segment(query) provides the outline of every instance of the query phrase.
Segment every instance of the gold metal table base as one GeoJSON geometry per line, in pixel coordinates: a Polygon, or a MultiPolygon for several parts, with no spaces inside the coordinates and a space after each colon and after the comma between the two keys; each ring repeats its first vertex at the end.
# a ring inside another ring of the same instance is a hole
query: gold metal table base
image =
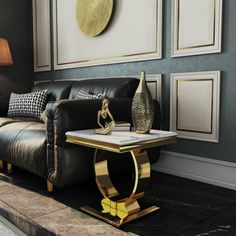
{"type": "Polygon", "coordinates": [[[83,206],[85,207],[81,207],[80,209],[89,214],[110,224],[116,227],[119,227],[124,224],[139,218],[160,209],[160,207],[156,206],[152,206],[139,211],[139,212],[132,214],[123,219],[123,220],[116,216],[113,216],[107,213],[104,213],[94,208],[87,206],[83,206]]]}
{"type": "Polygon", "coordinates": [[[108,166],[108,162],[107,158],[97,151],[99,150],[95,150],[94,158],[94,162],[96,178],[96,182],[99,189],[103,197],[101,202],[102,210],[100,211],[87,206],[80,208],[88,213],[101,219],[117,227],[123,224],[148,214],[159,209],[159,206],[153,206],[142,209],[139,204],[138,199],[141,199],[144,195],[144,190],[149,183],[150,175],[150,165],[148,156],[146,150],[139,149],[130,151],[133,161],[134,165],[135,173],[134,185],[131,193],[128,197],[117,200],[113,200],[120,195],[114,186],[111,180],[109,173],[108,166]]]}

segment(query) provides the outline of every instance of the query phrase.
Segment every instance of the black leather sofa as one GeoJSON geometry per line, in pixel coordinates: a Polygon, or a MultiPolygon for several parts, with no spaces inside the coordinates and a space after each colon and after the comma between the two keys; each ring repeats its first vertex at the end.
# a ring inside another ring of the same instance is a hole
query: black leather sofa
{"type": "MultiPolygon", "coordinates": [[[[138,80],[134,78],[109,78],[104,79],[93,79],[73,81],[40,82],[33,87],[32,91],[48,89],[48,102],[46,108],[46,115],[47,119],[46,123],[38,121],[21,118],[11,118],[7,117],[8,99],[0,98],[0,160],[7,163],[10,171],[12,166],[16,166],[25,170],[31,172],[44,178],[48,181],[48,190],[52,190],[53,185],[60,187],[84,181],[92,177],[94,172],[93,167],[93,149],[67,143],[66,144],[65,131],[95,128],[97,127],[97,112],[101,107],[102,99],[83,100],[75,99],[77,93],[82,89],[89,93],[96,94],[100,93],[110,101],[110,108],[115,120],[124,120],[132,122],[131,115],[131,110],[132,98],[138,85],[138,80]]],[[[153,128],[160,128],[160,111],[159,106],[156,102],[155,109],[155,118],[153,128]]],[[[149,152],[151,163],[156,162],[159,154],[159,149],[150,149],[149,152]]],[[[117,162],[117,158],[114,157],[115,167],[124,167],[123,163],[117,162]]]]}

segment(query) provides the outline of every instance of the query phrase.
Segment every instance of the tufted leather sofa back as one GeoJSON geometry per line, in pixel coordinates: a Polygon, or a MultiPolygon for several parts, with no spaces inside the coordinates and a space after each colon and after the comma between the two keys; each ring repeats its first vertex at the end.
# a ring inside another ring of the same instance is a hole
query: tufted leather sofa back
{"type": "Polygon", "coordinates": [[[67,99],[69,96],[70,90],[73,83],[74,82],[68,81],[57,81],[53,82],[40,82],[33,86],[35,87],[32,88],[32,92],[40,90],[48,89],[48,102],[50,101],[54,101],[63,99],[67,99]]]}
{"type": "Polygon", "coordinates": [[[39,82],[33,87],[32,91],[36,91],[46,89],[48,90],[48,101],[54,101],[64,99],[74,99],[80,90],[81,91],[82,89],[86,92],[90,94],[101,94],[107,98],[132,98],[135,92],[139,82],[139,80],[135,78],[120,78],[113,78],[91,79],[71,81],[65,81],[43,82],[39,82]]]}
{"type": "Polygon", "coordinates": [[[74,99],[79,91],[83,89],[86,92],[90,94],[101,94],[104,96],[102,97],[111,98],[132,98],[138,85],[139,80],[138,80],[134,78],[106,78],[104,79],[93,79],[77,81],[72,85],[69,97],[70,99],[74,99]]]}

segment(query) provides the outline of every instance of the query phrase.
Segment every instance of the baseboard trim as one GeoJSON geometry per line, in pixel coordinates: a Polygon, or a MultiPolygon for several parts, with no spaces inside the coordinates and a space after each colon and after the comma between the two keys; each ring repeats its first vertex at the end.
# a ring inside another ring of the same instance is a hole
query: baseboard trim
{"type": "Polygon", "coordinates": [[[161,154],[160,159],[157,164],[152,165],[152,169],[161,172],[183,177],[194,180],[215,185],[218,186],[231,189],[236,190],[236,163],[229,162],[216,160],[202,157],[167,151],[162,151],[161,154]]]}

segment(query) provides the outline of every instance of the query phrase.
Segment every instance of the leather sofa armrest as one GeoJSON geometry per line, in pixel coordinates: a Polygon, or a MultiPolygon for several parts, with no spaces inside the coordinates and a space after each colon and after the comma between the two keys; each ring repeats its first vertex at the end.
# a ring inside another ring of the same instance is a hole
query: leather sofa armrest
{"type": "MultiPolygon", "coordinates": [[[[92,158],[88,158],[88,156],[93,156],[93,150],[89,148],[71,144],[65,142],[66,139],[65,134],[67,131],[96,128],[97,126],[97,111],[101,109],[102,99],[95,99],[93,100],[64,100],[48,103],[46,109],[46,117],[47,115],[46,123],[47,145],[47,166],[48,178],[50,182],[59,187],[65,186],[68,183],[78,182],[79,177],[81,181],[91,178],[93,171],[91,170],[92,166],[92,158]],[[86,156],[85,161],[80,159],[86,156]],[[79,173],[83,173],[81,178],[79,173]],[[80,158],[74,158],[78,155],[80,158]]],[[[124,120],[125,118],[130,116],[130,112],[126,114],[124,111],[129,111],[129,108],[132,101],[127,99],[117,100],[110,99],[110,109],[113,115],[116,120],[120,119],[124,120]]]]}
{"type": "MultiPolygon", "coordinates": [[[[73,100],[62,100],[48,103],[46,108],[47,124],[47,134],[48,142],[52,144],[61,145],[65,145],[65,134],[67,131],[89,129],[98,128],[97,121],[97,112],[101,109],[102,103],[102,99],[80,100],[75,99],[73,100]]],[[[131,111],[132,99],[109,99],[109,108],[116,122],[122,120],[126,121],[131,122],[131,111]]]]}
{"type": "Polygon", "coordinates": [[[7,96],[0,96],[0,116],[6,116],[8,111],[9,101],[9,97],[7,96]]]}

